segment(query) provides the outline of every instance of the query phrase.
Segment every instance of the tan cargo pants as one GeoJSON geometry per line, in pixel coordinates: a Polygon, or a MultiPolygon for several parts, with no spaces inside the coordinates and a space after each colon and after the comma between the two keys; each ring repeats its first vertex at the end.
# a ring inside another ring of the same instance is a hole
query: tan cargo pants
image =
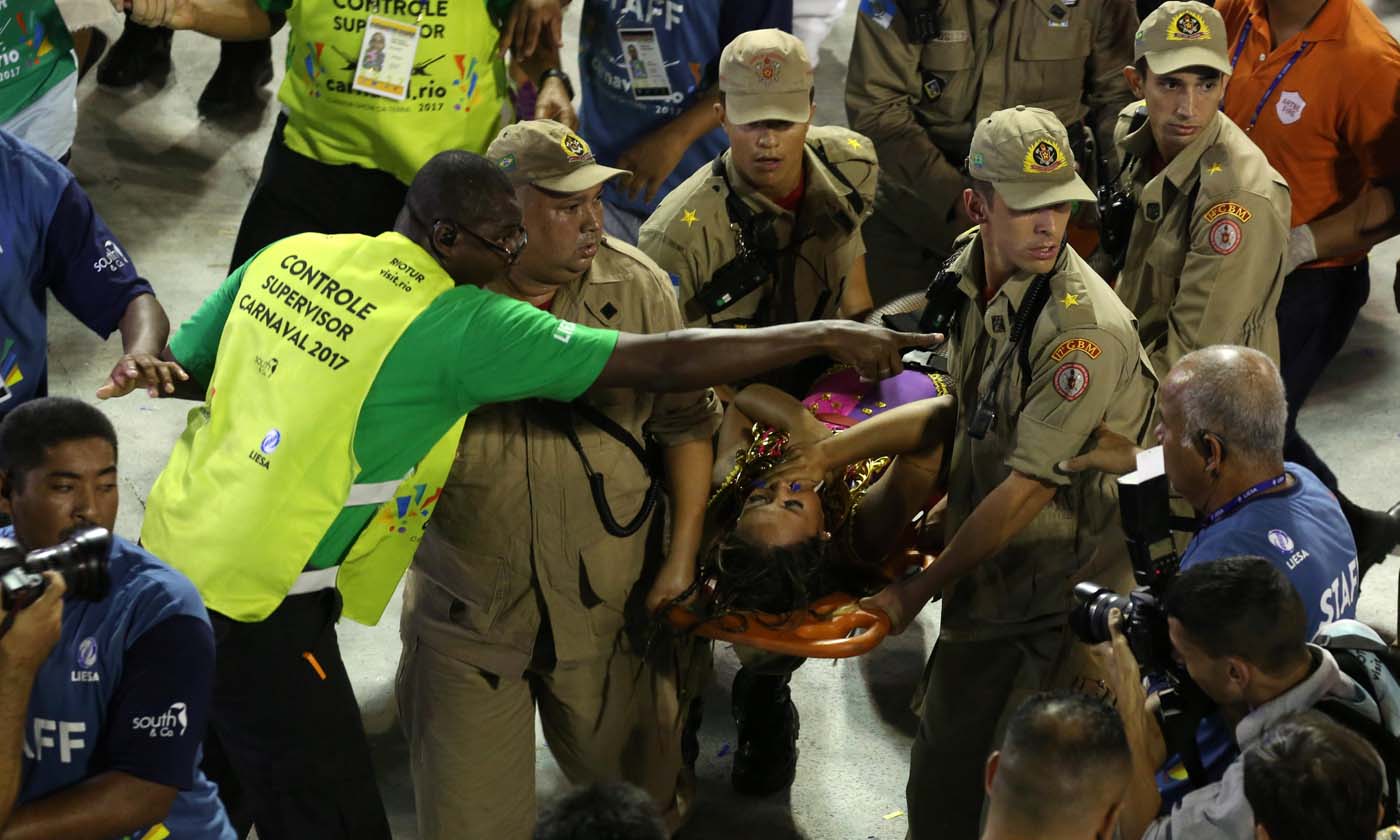
{"type": "MultiPolygon", "coordinates": [[[[490,673],[452,656],[449,630],[424,623],[421,615],[415,619],[422,632],[406,634],[396,685],[400,715],[409,746],[420,836],[426,840],[529,840],[536,820],[536,752],[534,718],[538,708],[547,745],[570,782],[579,786],[601,781],[626,781],[646,790],[673,826],[680,820],[677,792],[681,768],[680,736],[682,723],[674,677],[647,665],[620,642],[610,654],[591,661],[555,664],[547,669],[508,675],[490,673]]],[[[405,616],[416,606],[405,598],[405,616]]]]}

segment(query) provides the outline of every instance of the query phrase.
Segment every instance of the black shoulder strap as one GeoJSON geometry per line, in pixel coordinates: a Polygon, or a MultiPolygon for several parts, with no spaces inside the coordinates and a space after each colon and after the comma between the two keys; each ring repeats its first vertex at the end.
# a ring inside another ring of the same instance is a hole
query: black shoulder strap
{"type": "Polygon", "coordinates": [[[1010,340],[1017,342],[1018,362],[1021,368],[1023,388],[1027,386],[1031,379],[1031,369],[1029,357],[1030,334],[1034,329],[1035,322],[1044,308],[1050,296],[1049,283],[1050,274],[1045,274],[1037,277],[1028,291],[1021,310],[1017,315],[1010,340]],[[1018,326],[1020,331],[1023,335],[1018,334],[1018,326]]]}
{"type": "Polygon", "coordinates": [[[741,241],[741,251],[752,247],[751,239],[755,214],[739,197],[727,176],[722,154],[716,157],[712,163],[712,174],[722,179],[726,187],[725,206],[731,225],[737,225],[741,241]]]}
{"type": "Polygon", "coordinates": [[[649,458],[645,447],[623,427],[598,409],[582,400],[566,405],[555,404],[536,399],[535,403],[544,417],[550,418],[565,435],[578,455],[589,481],[591,494],[604,529],[612,536],[622,538],[630,536],[640,529],[654,509],[660,491],[661,481],[649,458]],[[605,477],[593,469],[576,431],[574,420],[575,413],[629,449],[641,464],[648,475],[650,482],[638,511],[631,521],[623,525],[617,521],[607,500],[605,488],[605,477]]]}

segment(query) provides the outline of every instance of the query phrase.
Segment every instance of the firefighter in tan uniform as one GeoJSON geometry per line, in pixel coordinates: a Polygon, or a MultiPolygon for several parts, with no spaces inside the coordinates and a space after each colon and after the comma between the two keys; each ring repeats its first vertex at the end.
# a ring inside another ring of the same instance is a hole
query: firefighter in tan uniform
{"type": "Polygon", "coordinates": [[[742,34],[726,47],[719,62],[720,114],[732,147],[674,189],[640,230],[639,246],[671,275],[689,326],[760,326],[840,316],[858,318],[870,311],[861,225],[872,209],[878,168],[874,148],[869,139],[841,127],[812,127],[813,69],[800,39],[772,28],[742,34]]]}
{"type": "Polygon", "coordinates": [[[1249,137],[1219,107],[1231,69],[1225,28],[1219,12],[1199,2],[1166,2],[1141,23],[1135,43],[1135,66],[1125,70],[1134,91],[1146,101],[1123,109],[1115,135],[1121,168],[1115,192],[1122,211],[1102,211],[1103,224],[1132,225],[1116,289],[1121,298],[1138,319],[1141,339],[1160,379],[1185,353],[1218,343],[1250,346],[1278,361],[1280,353],[1276,311],[1285,272],[1291,206],[1288,186],[1249,137]]]}
{"type": "MultiPolygon", "coordinates": [[[[1049,109],[1071,130],[1084,177],[1095,180],[1098,167],[1083,145],[1090,133],[1099,154],[1111,149],[1114,118],[1133,99],[1121,71],[1130,61],[1137,17],[1131,0],[861,0],[850,58],[845,101],[851,127],[873,139],[883,165],[874,214],[865,226],[872,296],[877,305],[927,286],[948,253],[955,237],[973,224],[962,211],[962,167],[975,126],[994,111],[1022,104],[1049,109]]],[[[1092,223],[1088,206],[1080,221],[1092,223]]]]}
{"type": "MultiPolygon", "coordinates": [[[[661,603],[680,593],[692,580],[712,460],[710,440],[721,419],[712,391],[661,395],[614,389],[591,391],[573,405],[535,401],[488,406],[473,412],[465,426],[456,463],[409,572],[402,622],[404,653],[396,686],[410,749],[420,834],[425,838],[528,838],[536,816],[534,717],[538,707],[547,744],[572,784],[622,780],[641,786],[674,821],[682,723],[675,676],[659,654],[643,663],[641,641],[624,632],[624,616],[643,615],[643,601],[661,603]],[[640,448],[648,436],[664,448],[665,477],[653,476],[640,448]],[[669,517],[651,500],[663,489],[669,497],[669,517]],[[589,484],[594,474],[607,477],[596,499],[589,484]],[[669,555],[661,552],[669,526],[669,555]]],[[[655,334],[683,327],[673,290],[664,272],[636,248],[602,236],[600,192],[605,181],[622,172],[597,165],[585,142],[558,122],[534,120],[505,128],[486,152],[516,184],[530,244],[505,283],[491,289],[545,308],[568,323],[655,334]]]]}
{"type": "Polygon", "coordinates": [[[1074,582],[1090,579],[1131,587],[1131,571],[1120,528],[1115,484],[1102,476],[1064,475],[1056,463],[1086,450],[1101,423],[1140,444],[1149,440],[1156,382],[1131,315],[1103,280],[1063,241],[1072,202],[1093,198],[1075,170],[1067,132],[1049,111],[1020,107],[997,112],[979,124],[970,147],[969,168],[973,187],[964,192],[965,211],[980,226],[957,239],[955,257],[941,280],[957,286],[955,323],[948,331],[948,364],[960,405],[947,480],[946,548],[925,572],[887,588],[864,603],[890,613],[894,630],[902,630],[931,598],[943,596],[940,634],[928,666],[921,720],[912,749],[907,799],[911,837],[972,840],[978,836],[984,761],[998,742],[1006,720],[1028,694],[1042,689],[1096,686],[1100,677],[1067,626],[1074,582]]]}

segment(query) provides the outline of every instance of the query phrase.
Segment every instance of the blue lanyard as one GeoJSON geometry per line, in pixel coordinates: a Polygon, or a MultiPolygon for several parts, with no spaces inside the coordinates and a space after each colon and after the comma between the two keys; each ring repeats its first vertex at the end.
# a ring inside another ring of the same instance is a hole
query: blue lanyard
{"type": "MultiPolygon", "coordinates": [[[[1252,132],[1263,109],[1269,99],[1282,81],[1309,45],[1309,41],[1303,41],[1299,47],[1274,79],[1255,108],[1248,125],[1245,129],[1247,133],[1252,132]]],[[[1247,39],[1252,30],[1252,20],[1248,20],[1245,24],[1230,60],[1232,72],[1233,71],[1247,39]]]]}
{"type": "Polygon", "coordinates": [[[1225,504],[1220,507],[1206,517],[1205,526],[1210,526],[1233,513],[1260,493],[1273,489],[1285,483],[1288,475],[1284,473],[1250,487],[1225,504]]]}

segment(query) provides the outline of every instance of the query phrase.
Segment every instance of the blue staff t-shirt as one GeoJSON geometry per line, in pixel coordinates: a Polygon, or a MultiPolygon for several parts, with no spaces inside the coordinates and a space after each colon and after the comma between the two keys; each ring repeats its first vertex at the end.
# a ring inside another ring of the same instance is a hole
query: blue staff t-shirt
{"type": "Polygon", "coordinates": [[[104,339],[116,329],[132,298],[152,293],[151,285],[142,279],[69,170],[36,148],[0,130],[0,260],[0,416],[26,400],[47,394],[47,348],[46,315],[47,293],[51,291],[63,307],[104,339]]]}
{"type": "MultiPolygon", "coordinates": [[[[107,771],[118,771],[179,790],[168,816],[158,825],[143,828],[127,837],[167,837],[171,840],[232,840],[236,837],[213,785],[199,769],[212,689],[215,650],[211,626],[199,595],[186,577],[129,541],[114,536],[109,558],[110,592],[98,603],[69,596],[65,597],[61,638],[36,675],[25,724],[23,773],[17,808],[107,771]]],[[[13,537],[13,527],[0,529],[0,536],[13,537]]]]}
{"type": "MultiPolygon", "coordinates": [[[[693,105],[715,79],[711,66],[716,63],[725,45],[745,31],[768,28],[792,31],[792,1],[712,0],[585,0],[580,35],[580,66],[582,99],[579,130],[602,165],[615,166],[619,156],[650,132],[670,122],[693,105]],[[645,56],[653,43],[666,67],[665,84],[650,79],[651,88],[634,95],[632,80],[646,74],[645,56]],[[626,31],[631,49],[624,49],[622,32],[626,31]]],[[[610,181],[605,187],[604,200],[644,217],[650,215],[670,190],[729,147],[724,130],[717,128],[691,145],[650,204],[641,197],[629,200],[621,186],[610,181]]]]}
{"type": "MultiPolygon", "coordinates": [[[[1295,479],[1295,485],[1282,491],[1253,498],[1230,515],[1199,531],[1182,554],[1182,569],[1225,558],[1246,555],[1265,557],[1288,577],[1307,609],[1307,633],[1310,640],[1325,622],[1355,618],[1360,573],[1354,537],[1335,497],[1310,470],[1291,462],[1285,464],[1285,471],[1295,479]]],[[[1196,734],[1207,783],[1218,781],[1238,752],[1231,728],[1215,713],[1203,720],[1196,734]]],[[[1174,755],[1156,779],[1166,807],[1193,789],[1174,755]]]]}
{"type": "Polygon", "coordinates": [[[1288,577],[1302,599],[1307,612],[1309,638],[1315,635],[1322,623],[1355,617],[1359,566],[1354,538],[1337,500],[1312,472],[1297,464],[1287,463],[1284,469],[1296,480],[1293,486],[1279,492],[1258,496],[1217,522],[1200,529],[1182,555],[1182,569],[1223,558],[1244,555],[1264,556],[1288,577]]]}

